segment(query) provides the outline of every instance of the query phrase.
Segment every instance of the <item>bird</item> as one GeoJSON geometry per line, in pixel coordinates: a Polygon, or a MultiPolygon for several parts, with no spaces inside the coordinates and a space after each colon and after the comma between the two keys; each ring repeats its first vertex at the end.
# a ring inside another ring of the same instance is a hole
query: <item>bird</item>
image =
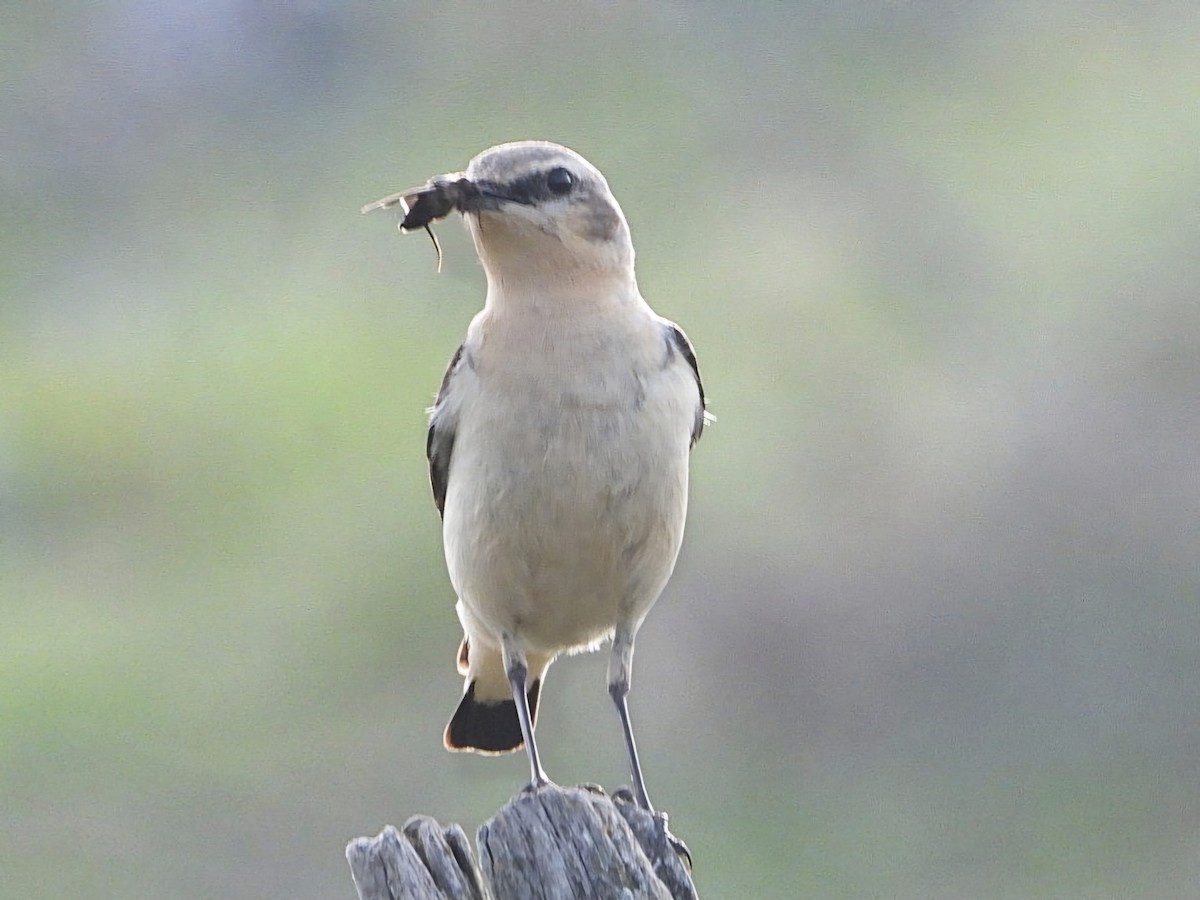
{"type": "Polygon", "coordinates": [[[412,230],[457,211],[462,214],[486,276],[485,302],[449,363],[429,415],[426,447],[433,498],[442,520],[445,561],[457,599],[456,610],[464,633],[456,659],[464,693],[443,734],[446,749],[495,755],[526,748],[533,790],[551,783],[540,761],[534,730],[546,671],[557,656],[611,646],[606,683],[621,724],[637,803],[652,813],[628,707],[635,636],[672,574],[682,542],[688,503],[690,453],[710,419],[693,345],[679,326],[653,312],[638,288],[629,225],[603,174],[576,151],[548,141],[520,141],[495,145],[474,157],[463,172],[435,177],[425,185],[366,205],[363,212],[400,204],[405,214],[400,230],[412,230]]]}

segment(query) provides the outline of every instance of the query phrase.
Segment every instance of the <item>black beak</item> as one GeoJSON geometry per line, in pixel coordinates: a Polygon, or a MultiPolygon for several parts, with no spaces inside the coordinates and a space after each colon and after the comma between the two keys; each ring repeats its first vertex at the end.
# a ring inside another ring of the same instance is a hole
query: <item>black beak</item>
{"type": "Polygon", "coordinates": [[[521,203],[519,199],[506,192],[503,187],[492,182],[486,181],[473,182],[474,196],[468,199],[467,204],[459,207],[462,212],[499,209],[504,203],[521,203]]]}

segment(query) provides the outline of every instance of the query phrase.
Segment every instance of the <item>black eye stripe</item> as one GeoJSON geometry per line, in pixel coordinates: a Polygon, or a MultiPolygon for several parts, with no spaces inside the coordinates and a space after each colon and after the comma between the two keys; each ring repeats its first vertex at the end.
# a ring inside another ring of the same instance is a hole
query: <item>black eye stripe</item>
{"type": "Polygon", "coordinates": [[[556,167],[548,170],[536,171],[515,179],[505,185],[500,186],[500,192],[513,201],[530,204],[568,194],[579,184],[578,180],[570,171],[563,167],[556,167]]]}

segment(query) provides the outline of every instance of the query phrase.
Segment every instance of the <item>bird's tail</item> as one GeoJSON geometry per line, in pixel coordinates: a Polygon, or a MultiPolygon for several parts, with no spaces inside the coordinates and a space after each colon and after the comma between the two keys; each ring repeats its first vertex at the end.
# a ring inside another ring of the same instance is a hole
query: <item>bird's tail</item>
{"type": "MultiPolygon", "coordinates": [[[[498,754],[514,751],[524,746],[524,739],[500,649],[475,643],[465,636],[458,654],[458,670],[466,679],[464,695],[445,730],[444,743],[447,749],[454,751],[472,751],[487,754],[498,754]]],[[[541,682],[549,662],[549,658],[530,655],[527,660],[528,674],[526,693],[532,723],[536,721],[541,682]]]]}

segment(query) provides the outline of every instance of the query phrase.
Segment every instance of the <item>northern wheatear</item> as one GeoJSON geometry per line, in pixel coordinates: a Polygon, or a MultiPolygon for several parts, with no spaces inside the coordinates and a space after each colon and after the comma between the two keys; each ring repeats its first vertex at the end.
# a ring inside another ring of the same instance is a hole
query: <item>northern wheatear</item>
{"type": "Polygon", "coordinates": [[[404,210],[403,231],[420,227],[455,210],[462,212],[487,276],[487,299],[446,371],[430,419],[426,449],[434,498],[442,517],[445,556],[465,634],[457,658],[465,693],[444,734],[448,749],[500,754],[526,746],[535,787],[548,782],[533,739],[538,700],[547,667],[560,654],[592,649],[612,638],[607,684],[622,724],[638,803],[650,809],[627,706],[635,633],[670,577],[681,545],[687,508],[689,455],[706,422],[705,401],[693,348],[679,327],[655,314],[638,291],[628,224],[603,175],[576,152],[556,144],[530,141],[498,145],[473,158],[465,173],[440,176],[422,187],[368,205],[363,212],[400,203],[404,210]]]}

